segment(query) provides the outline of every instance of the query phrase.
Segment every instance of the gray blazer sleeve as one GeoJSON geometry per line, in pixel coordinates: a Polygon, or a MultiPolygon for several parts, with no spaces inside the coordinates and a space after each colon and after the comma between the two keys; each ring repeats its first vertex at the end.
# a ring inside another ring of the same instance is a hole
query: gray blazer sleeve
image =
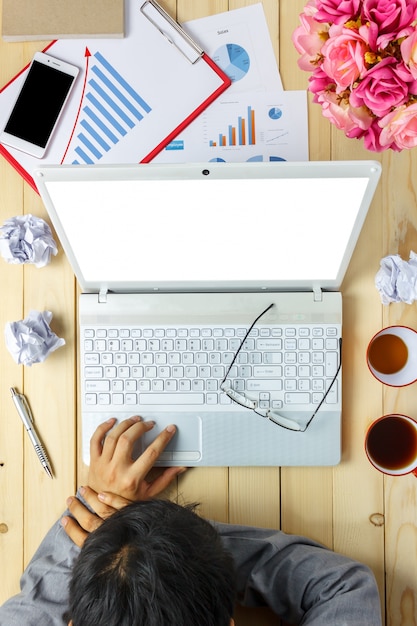
{"type": "MultiPolygon", "coordinates": [[[[381,626],[380,608],[377,587],[371,571],[365,566],[328,550],[305,538],[288,535],[277,531],[223,524],[215,524],[227,549],[232,553],[237,569],[238,598],[241,603],[248,606],[268,606],[278,615],[289,623],[306,626],[381,626]]],[[[63,626],[67,624],[66,614],[69,582],[73,564],[80,551],[69,539],[58,521],[50,530],[40,545],[21,578],[21,592],[7,601],[0,609],[0,626],[63,626]]]]}
{"type": "Polygon", "coordinates": [[[64,615],[67,609],[68,587],[73,564],[79,553],[79,549],[71,542],[58,520],[47,534],[28,565],[21,578],[20,585],[21,591],[0,607],[0,626],[62,626],[68,623],[64,615]]]}
{"type": "Polygon", "coordinates": [[[306,538],[271,530],[224,524],[215,524],[226,548],[233,554],[237,570],[238,602],[247,606],[268,606],[286,622],[306,626],[381,626],[380,600],[375,579],[370,569],[364,565],[332,551],[306,538]]]}

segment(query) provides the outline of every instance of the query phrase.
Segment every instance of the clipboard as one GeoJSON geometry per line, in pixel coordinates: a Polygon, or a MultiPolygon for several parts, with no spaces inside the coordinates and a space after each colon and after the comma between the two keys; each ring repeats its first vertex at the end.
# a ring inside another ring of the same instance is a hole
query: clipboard
{"type": "MultiPolygon", "coordinates": [[[[39,159],[0,144],[0,152],[37,192],[32,174],[33,170],[43,164],[87,164],[148,163],[221,94],[230,86],[231,80],[177,22],[173,20],[155,0],[126,0],[126,36],[122,39],[61,39],[52,42],[44,49],[45,53],[80,67],[78,78],[44,158],[39,159]]],[[[4,125],[26,75],[28,65],[0,90],[0,126],[4,125]]],[[[41,109],[41,100],[48,94],[40,94],[40,101],[37,106],[41,109]]]]}

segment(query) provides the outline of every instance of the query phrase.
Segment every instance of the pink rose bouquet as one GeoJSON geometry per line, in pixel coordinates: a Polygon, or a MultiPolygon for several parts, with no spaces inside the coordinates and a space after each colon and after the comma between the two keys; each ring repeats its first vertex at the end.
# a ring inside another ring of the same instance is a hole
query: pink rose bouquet
{"type": "Polygon", "coordinates": [[[379,152],[389,148],[396,151],[417,146],[417,0],[309,0],[300,16],[300,25],[293,33],[292,40],[300,56],[298,63],[300,68],[311,73],[309,80],[309,89],[313,94],[313,101],[321,105],[323,114],[327,118],[349,138],[363,138],[366,149],[379,152]]]}

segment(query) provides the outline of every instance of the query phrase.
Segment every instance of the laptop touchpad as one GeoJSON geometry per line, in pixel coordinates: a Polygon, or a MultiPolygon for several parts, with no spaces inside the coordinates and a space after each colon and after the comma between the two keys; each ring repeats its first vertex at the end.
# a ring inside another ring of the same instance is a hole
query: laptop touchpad
{"type": "Polygon", "coordinates": [[[175,424],[177,431],[173,438],[161,456],[159,461],[174,461],[180,464],[189,461],[197,461],[201,459],[202,453],[202,419],[197,415],[171,412],[167,413],[154,413],[146,414],[142,413],[143,419],[156,421],[154,428],[143,436],[142,440],[143,444],[142,450],[146,448],[164,428],[170,424],[175,424]]]}

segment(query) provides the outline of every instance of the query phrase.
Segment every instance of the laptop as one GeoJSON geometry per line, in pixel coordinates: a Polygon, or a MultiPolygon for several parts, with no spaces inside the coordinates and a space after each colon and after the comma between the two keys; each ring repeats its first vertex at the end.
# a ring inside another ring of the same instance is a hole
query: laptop
{"type": "Polygon", "coordinates": [[[82,291],[79,300],[79,383],[83,461],[89,464],[89,441],[97,425],[111,416],[121,420],[137,413],[156,425],[138,444],[137,455],[169,423],[177,424],[177,433],[159,460],[159,465],[218,466],[322,466],[339,464],[341,456],[342,381],[341,360],[342,332],[342,302],[340,287],[380,177],[380,163],[372,161],[338,161],[329,162],[265,162],[235,163],[42,166],[33,174],[41,196],[82,291]]]}

